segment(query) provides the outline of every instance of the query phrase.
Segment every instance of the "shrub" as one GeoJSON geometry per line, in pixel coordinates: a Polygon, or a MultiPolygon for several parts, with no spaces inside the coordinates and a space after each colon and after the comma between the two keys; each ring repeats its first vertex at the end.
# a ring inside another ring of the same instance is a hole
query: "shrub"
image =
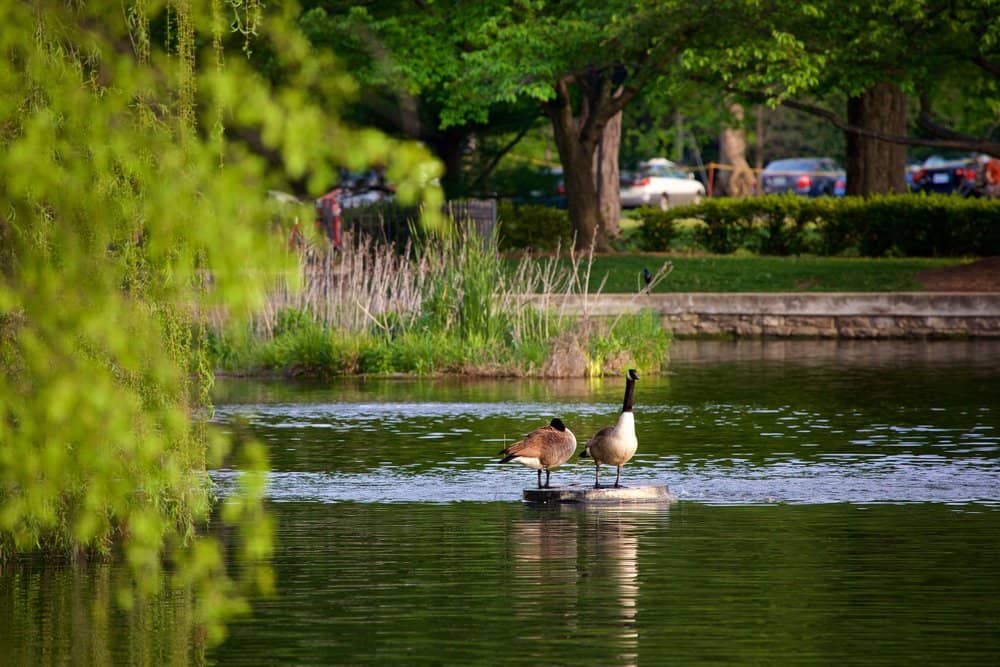
{"type": "Polygon", "coordinates": [[[713,253],[728,254],[740,249],[768,255],[783,255],[807,253],[828,255],[857,254],[874,257],[889,256],[959,256],[995,254],[1000,246],[1000,202],[987,199],[967,199],[951,196],[913,194],[839,199],[826,197],[807,199],[790,195],[740,199],[711,199],[698,206],[674,208],[657,216],[644,216],[640,233],[644,251],[666,251],[674,234],[674,221],[695,218],[705,223],[695,228],[693,241],[713,253]]]}
{"type": "Polygon", "coordinates": [[[641,230],[648,230],[648,236],[642,236],[644,247],[647,243],[663,249],[668,248],[677,235],[674,216],[670,215],[670,211],[665,211],[655,207],[642,207],[637,210],[637,215],[642,225],[641,230]]]}
{"type": "Polygon", "coordinates": [[[573,238],[572,230],[567,211],[550,207],[533,204],[514,204],[508,201],[501,201],[498,206],[499,236],[498,242],[501,250],[510,250],[531,248],[536,251],[551,252],[559,247],[566,248],[571,246],[573,238]]]}

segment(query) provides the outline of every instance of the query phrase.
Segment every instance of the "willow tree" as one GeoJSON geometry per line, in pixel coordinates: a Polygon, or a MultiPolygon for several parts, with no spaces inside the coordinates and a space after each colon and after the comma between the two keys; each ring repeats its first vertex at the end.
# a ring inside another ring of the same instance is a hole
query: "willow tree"
{"type": "Polygon", "coordinates": [[[426,193],[438,169],[421,148],[398,146],[379,133],[351,129],[338,122],[332,101],[351,95],[355,85],[333,63],[310,52],[282,15],[263,16],[256,1],[39,0],[0,4],[0,86],[0,394],[0,559],[27,552],[85,555],[123,554],[136,576],[123,601],[156,589],[164,561],[175,564],[179,580],[200,593],[199,619],[216,641],[228,615],[245,608],[244,593],[269,585],[270,523],[261,507],[263,450],[249,442],[231,460],[243,469],[243,492],[227,496],[220,515],[242,528],[243,577],[233,582],[225,572],[220,545],[198,528],[210,517],[212,489],[207,470],[229,454],[233,439],[207,427],[211,375],[199,350],[199,312],[224,304],[234,315],[251,308],[260,295],[263,281],[288,268],[281,232],[274,234],[267,207],[267,188],[306,174],[316,191],[332,181],[337,163],[387,162],[403,197],[426,193]],[[270,149],[281,153],[288,172],[274,175],[261,159],[228,140],[230,128],[254,128],[270,149]],[[238,52],[222,58],[226,40],[246,49],[268,48],[276,55],[276,74],[267,82],[251,72],[238,52]]]}

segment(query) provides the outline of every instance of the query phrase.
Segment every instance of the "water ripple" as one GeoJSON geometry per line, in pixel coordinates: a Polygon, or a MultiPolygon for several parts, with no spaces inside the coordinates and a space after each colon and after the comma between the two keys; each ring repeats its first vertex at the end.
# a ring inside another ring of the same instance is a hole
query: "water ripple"
{"type": "MultiPolygon", "coordinates": [[[[623,473],[626,485],[667,484],[681,499],[713,504],[752,504],[776,502],[798,504],[847,503],[978,503],[1000,507],[1000,468],[993,459],[979,457],[954,460],[934,455],[865,456],[861,455],[826,455],[822,461],[793,459],[758,464],[746,459],[720,459],[706,462],[683,464],[675,460],[626,467],[623,473]]],[[[356,473],[328,472],[272,472],[268,478],[267,495],[273,501],[360,502],[438,502],[520,500],[521,489],[533,485],[535,472],[519,467],[502,466],[481,457],[469,457],[450,466],[440,466],[430,470],[384,463],[373,470],[356,473]]],[[[557,469],[552,476],[553,484],[590,484],[593,468],[581,465],[557,469]]],[[[216,470],[211,475],[224,495],[239,474],[231,470],[216,470]]]]}

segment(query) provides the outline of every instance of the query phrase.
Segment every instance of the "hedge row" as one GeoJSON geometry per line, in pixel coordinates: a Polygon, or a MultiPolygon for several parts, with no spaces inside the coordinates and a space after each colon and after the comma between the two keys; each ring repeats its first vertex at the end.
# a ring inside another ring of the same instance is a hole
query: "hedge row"
{"type": "Polygon", "coordinates": [[[759,197],[748,199],[710,199],[696,206],[680,207],[664,211],[653,209],[641,209],[640,239],[644,251],[666,251],[676,235],[676,221],[695,218],[693,241],[709,252],[725,254],[741,249],[768,255],[795,254],[885,256],[984,256],[1000,254],[1000,200],[972,199],[941,195],[910,194],[861,198],[803,198],[792,195],[759,197]]]}

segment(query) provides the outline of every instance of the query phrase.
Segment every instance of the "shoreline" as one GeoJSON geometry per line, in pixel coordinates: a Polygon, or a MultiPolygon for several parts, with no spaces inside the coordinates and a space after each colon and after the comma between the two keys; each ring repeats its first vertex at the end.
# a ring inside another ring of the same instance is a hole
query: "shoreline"
{"type": "MultiPolygon", "coordinates": [[[[570,315],[608,318],[649,309],[658,315],[662,324],[677,337],[780,337],[867,339],[923,338],[1000,338],[1000,292],[882,292],[752,293],[686,292],[681,293],[574,295],[562,297],[546,297],[547,305],[570,315]]],[[[528,302],[541,300],[533,296],[526,296],[528,302]]]]}

